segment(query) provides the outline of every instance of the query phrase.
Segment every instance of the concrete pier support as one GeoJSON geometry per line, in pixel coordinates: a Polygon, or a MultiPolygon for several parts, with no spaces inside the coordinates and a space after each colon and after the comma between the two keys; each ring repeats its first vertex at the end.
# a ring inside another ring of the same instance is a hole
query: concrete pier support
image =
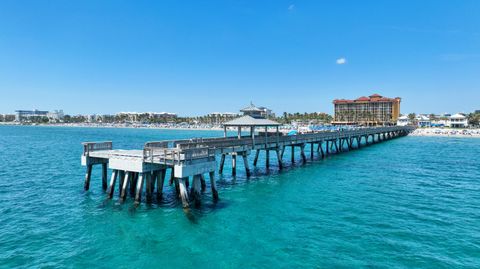
{"type": "Polygon", "coordinates": [[[310,143],[310,157],[312,161],[314,158],[314,143],[310,143]]]}
{"type": "Polygon", "coordinates": [[[260,150],[256,150],[255,156],[254,160],[253,165],[256,166],[258,161],[260,150]]]}
{"type": "Polygon", "coordinates": [[[111,199],[113,197],[114,189],[116,181],[119,171],[117,170],[113,170],[108,191],[107,192],[108,198],[111,199]]]}
{"type": "Polygon", "coordinates": [[[157,184],[157,197],[161,198],[163,194],[163,188],[165,179],[166,169],[162,169],[157,172],[157,178],[156,176],[157,184]]]}
{"type": "Polygon", "coordinates": [[[305,147],[305,144],[303,144],[300,146],[301,152],[301,157],[304,164],[305,162],[306,164],[307,160],[305,153],[305,149],[304,151],[305,147]]]}
{"type": "Polygon", "coordinates": [[[124,179],[122,183],[122,187],[120,193],[120,202],[123,202],[125,199],[128,185],[130,178],[131,180],[132,172],[127,172],[124,179]]]}
{"type": "Polygon", "coordinates": [[[323,141],[320,141],[319,145],[318,143],[318,149],[316,150],[320,151],[321,155],[321,158],[324,158],[325,156],[325,154],[323,148],[323,141]]]}
{"type": "Polygon", "coordinates": [[[247,157],[247,153],[246,152],[242,154],[243,159],[244,163],[244,165],[246,172],[247,177],[250,177],[251,174],[249,166],[247,157]]]}
{"type": "Polygon", "coordinates": [[[151,172],[147,172],[146,174],[145,172],[146,184],[145,182],[146,188],[146,198],[147,202],[151,202],[152,198],[153,190],[152,185],[153,181],[152,178],[152,174],[151,172]]]}
{"type": "Polygon", "coordinates": [[[92,166],[94,165],[87,165],[86,173],[85,177],[84,190],[87,191],[89,190],[90,182],[91,178],[92,166]]]}
{"type": "Polygon", "coordinates": [[[334,144],[335,148],[335,153],[339,153],[339,148],[337,144],[338,144],[338,140],[335,140],[333,144],[334,144]]]}
{"type": "Polygon", "coordinates": [[[281,153],[279,149],[276,149],[277,161],[278,161],[279,169],[282,170],[283,168],[282,157],[281,153]]]}
{"type": "Polygon", "coordinates": [[[189,201],[187,189],[185,185],[185,178],[179,178],[178,180],[180,196],[181,200],[182,200],[182,204],[184,208],[188,208],[189,206],[189,201]]]}
{"type": "Polygon", "coordinates": [[[201,176],[199,175],[194,175],[192,185],[193,185],[192,190],[193,198],[196,206],[199,206],[201,203],[201,176]]]}
{"type": "Polygon", "coordinates": [[[126,177],[126,172],[122,170],[120,170],[119,175],[119,185],[118,190],[119,188],[119,198],[121,195],[121,191],[124,183],[125,175],[126,177]]]}
{"type": "Polygon", "coordinates": [[[135,197],[135,204],[137,205],[139,204],[141,200],[141,196],[143,189],[143,185],[145,177],[145,173],[140,173],[139,176],[137,183],[135,197]]]}
{"type": "Polygon", "coordinates": [[[107,171],[107,163],[102,163],[102,188],[104,191],[107,190],[107,176],[108,178],[107,171]]]}
{"type": "Polygon", "coordinates": [[[266,154],[266,168],[269,169],[270,163],[270,153],[269,155],[270,151],[267,149],[265,150],[266,154]]]}
{"type": "Polygon", "coordinates": [[[203,174],[200,174],[201,190],[202,193],[205,192],[206,188],[206,182],[203,174]]]}
{"type": "Polygon", "coordinates": [[[225,154],[222,154],[221,157],[219,169],[219,173],[222,174],[223,172],[224,165],[225,161],[225,154]]]}
{"type": "Polygon", "coordinates": [[[216,201],[219,199],[218,194],[217,188],[216,185],[215,176],[215,172],[209,172],[209,175],[211,188],[213,200],[216,201]]]}
{"type": "Polygon", "coordinates": [[[138,173],[133,171],[132,176],[129,186],[130,186],[129,190],[130,188],[130,196],[134,197],[135,193],[136,184],[138,179],[138,173]]]}
{"type": "Polygon", "coordinates": [[[237,158],[236,154],[232,154],[231,157],[232,155],[232,176],[236,176],[236,156],[237,158]]]}
{"type": "Polygon", "coordinates": [[[330,154],[329,145],[330,144],[328,140],[326,142],[326,154],[329,155],[330,154]]]}
{"type": "Polygon", "coordinates": [[[295,149],[293,145],[291,147],[291,163],[294,164],[295,162],[295,149]]]}

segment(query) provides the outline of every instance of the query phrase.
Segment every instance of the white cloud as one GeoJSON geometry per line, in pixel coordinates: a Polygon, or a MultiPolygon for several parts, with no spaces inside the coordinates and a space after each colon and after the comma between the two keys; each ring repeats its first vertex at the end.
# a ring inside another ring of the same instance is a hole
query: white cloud
{"type": "Polygon", "coordinates": [[[346,58],[343,57],[338,59],[337,58],[336,63],[340,65],[344,64],[348,63],[347,62],[346,58]]]}
{"type": "Polygon", "coordinates": [[[289,5],[288,10],[291,11],[295,9],[295,5],[294,4],[290,4],[292,5],[289,5]]]}

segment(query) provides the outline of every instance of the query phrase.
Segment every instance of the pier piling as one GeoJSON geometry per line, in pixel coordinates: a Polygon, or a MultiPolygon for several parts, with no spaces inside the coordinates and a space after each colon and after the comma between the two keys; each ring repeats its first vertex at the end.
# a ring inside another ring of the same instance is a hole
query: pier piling
{"type": "Polygon", "coordinates": [[[102,188],[104,191],[107,190],[107,176],[108,178],[107,171],[107,163],[102,163],[102,188]]]}
{"type": "Polygon", "coordinates": [[[89,165],[88,164],[86,173],[85,177],[84,190],[87,191],[89,190],[90,182],[91,178],[92,166],[94,165],[89,165]]]}
{"type": "Polygon", "coordinates": [[[215,172],[211,171],[213,172],[209,172],[209,175],[211,188],[213,200],[216,201],[219,199],[218,194],[217,188],[216,185],[215,176],[215,172]]]}
{"type": "Polygon", "coordinates": [[[137,183],[135,197],[135,204],[139,204],[141,200],[141,194],[143,189],[143,185],[145,176],[145,173],[140,173],[139,176],[137,183]]]}
{"type": "Polygon", "coordinates": [[[184,208],[188,208],[189,206],[189,201],[187,189],[185,185],[185,178],[179,178],[178,181],[180,195],[181,201],[182,199],[182,204],[184,208]]]}
{"type": "Polygon", "coordinates": [[[163,194],[163,188],[165,179],[166,169],[163,169],[159,171],[158,170],[156,179],[157,181],[157,197],[161,198],[163,194]]]}
{"type": "Polygon", "coordinates": [[[113,197],[114,189],[116,181],[118,174],[119,171],[117,170],[113,170],[108,191],[108,198],[112,199],[111,198],[113,197]]]}

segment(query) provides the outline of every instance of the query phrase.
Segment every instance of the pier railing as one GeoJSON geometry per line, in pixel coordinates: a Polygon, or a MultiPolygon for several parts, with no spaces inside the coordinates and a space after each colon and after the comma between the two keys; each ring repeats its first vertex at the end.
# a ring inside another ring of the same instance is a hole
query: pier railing
{"type": "Polygon", "coordinates": [[[104,142],[86,142],[82,143],[83,147],[83,155],[85,156],[89,156],[90,152],[106,150],[111,150],[112,148],[112,142],[110,141],[106,141],[104,142]]]}
{"type": "Polygon", "coordinates": [[[215,159],[215,150],[211,148],[207,147],[202,147],[182,149],[178,148],[169,148],[149,147],[145,147],[143,151],[143,159],[145,162],[158,163],[162,163],[166,164],[171,162],[178,163],[189,163],[195,160],[202,159],[215,159]]]}

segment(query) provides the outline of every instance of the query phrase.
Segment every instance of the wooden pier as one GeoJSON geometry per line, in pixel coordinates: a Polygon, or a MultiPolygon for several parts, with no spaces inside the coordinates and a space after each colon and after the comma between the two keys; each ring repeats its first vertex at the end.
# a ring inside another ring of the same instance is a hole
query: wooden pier
{"type": "Polygon", "coordinates": [[[364,128],[349,130],[318,132],[293,135],[281,135],[276,125],[276,132],[268,132],[269,123],[265,125],[265,132],[255,135],[254,127],[250,128],[251,134],[243,137],[240,130],[246,126],[233,124],[229,126],[238,126],[238,135],[234,137],[226,137],[226,124],[225,131],[225,137],[213,138],[198,138],[183,140],[162,141],[145,143],[144,148],[139,150],[129,150],[113,149],[112,142],[87,142],[83,143],[82,165],[86,166],[86,172],[84,188],[89,189],[93,165],[100,165],[102,169],[102,186],[109,198],[113,197],[117,179],[119,191],[119,199],[122,203],[129,195],[134,198],[136,204],[140,203],[142,194],[145,193],[147,203],[151,201],[154,194],[161,199],[167,170],[171,170],[170,184],[174,184],[178,196],[181,200],[184,207],[188,207],[192,201],[198,206],[201,202],[201,194],[206,190],[205,174],[209,176],[213,200],[218,199],[215,177],[215,172],[223,173],[224,164],[228,156],[232,162],[232,175],[237,175],[237,157],[243,160],[246,177],[252,174],[247,157],[254,151],[255,155],[252,166],[257,166],[260,152],[264,150],[266,158],[265,166],[269,169],[272,151],[280,170],[284,168],[283,156],[286,149],[290,146],[292,163],[296,162],[295,150],[298,150],[300,159],[304,163],[308,161],[305,152],[306,146],[310,147],[310,159],[313,159],[315,154],[324,159],[327,155],[345,152],[373,144],[408,135],[415,127],[403,126],[364,128]],[[112,171],[109,183],[107,176],[107,165],[112,171]],[[217,167],[217,158],[221,161],[217,167]]]}

